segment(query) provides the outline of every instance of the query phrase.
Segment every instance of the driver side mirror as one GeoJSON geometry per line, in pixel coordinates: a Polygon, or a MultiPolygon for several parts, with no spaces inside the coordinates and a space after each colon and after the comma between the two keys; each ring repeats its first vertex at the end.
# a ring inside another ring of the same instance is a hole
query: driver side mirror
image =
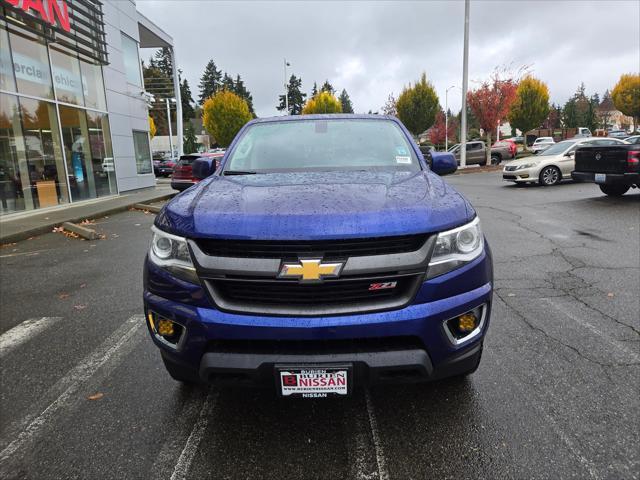
{"type": "Polygon", "coordinates": [[[195,160],[192,165],[192,174],[194,178],[200,180],[204,179],[216,172],[216,163],[215,159],[211,158],[200,158],[195,160]]]}
{"type": "Polygon", "coordinates": [[[572,151],[565,153],[564,157],[574,157],[575,153],[575,151],[572,151]]]}

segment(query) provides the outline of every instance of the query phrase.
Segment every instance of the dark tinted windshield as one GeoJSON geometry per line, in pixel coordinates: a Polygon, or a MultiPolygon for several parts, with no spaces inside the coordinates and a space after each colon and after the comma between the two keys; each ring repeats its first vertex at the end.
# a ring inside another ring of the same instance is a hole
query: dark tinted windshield
{"type": "Polygon", "coordinates": [[[416,171],[421,169],[411,145],[398,125],[390,120],[358,119],[316,119],[261,123],[250,126],[234,149],[225,165],[225,171],[248,171],[260,173],[291,171],[362,169],[380,168],[385,169],[399,169],[416,171]]]}

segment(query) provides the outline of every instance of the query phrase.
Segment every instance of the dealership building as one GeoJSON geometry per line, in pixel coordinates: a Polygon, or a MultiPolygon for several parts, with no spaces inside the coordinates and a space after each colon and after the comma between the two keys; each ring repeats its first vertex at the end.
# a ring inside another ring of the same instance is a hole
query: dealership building
{"type": "MultiPolygon", "coordinates": [[[[150,146],[148,112],[150,97],[144,87],[139,49],[167,47],[173,55],[172,38],[137,11],[134,0],[0,0],[0,215],[15,214],[116,195],[125,192],[155,186],[150,146]]],[[[173,78],[178,120],[177,132],[182,133],[179,92],[175,56],[173,78]]]]}

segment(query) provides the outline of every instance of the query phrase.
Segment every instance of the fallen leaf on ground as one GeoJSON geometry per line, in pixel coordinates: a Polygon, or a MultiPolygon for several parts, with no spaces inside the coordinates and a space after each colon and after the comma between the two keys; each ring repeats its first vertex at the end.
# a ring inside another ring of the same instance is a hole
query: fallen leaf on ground
{"type": "Polygon", "coordinates": [[[610,292],[610,293],[607,294],[607,297],[612,298],[616,295],[615,294],[610,292]]]}
{"type": "Polygon", "coordinates": [[[84,283],[80,285],[80,288],[85,288],[86,287],[86,283],[84,283]]]}
{"type": "Polygon", "coordinates": [[[52,231],[53,233],[57,233],[64,232],[64,228],[60,226],[61,227],[54,227],[52,231]]]}
{"type": "Polygon", "coordinates": [[[507,297],[508,296],[509,297],[513,297],[517,296],[513,293],[508,293],[507,297]]]}
{"type": "Polygon", "coordinates": [[[79,224],[84,225],[90,225],[95,224],[95,221],[90,219],[85,219],[79,224]]]}
{"type": "Polygon", "coordinates": [[[74,305],[74,308],[77,310],[82,310],[86,308],[88,306],[84,304],[77,304],[79,305],[74,305]]]}
{"type": "Polygon", "coordinates": [[[99,392],[100,393],[96,393],[87,397],[88,400],[98,400],[104,397],[104,394],[99,392]]]}
{"type": "Polygon", "coordinates": [[[65,299],[69,297],[69,294],[64,292],[62,294],[61,292],[58,296],[59,299],[65,299]]]}

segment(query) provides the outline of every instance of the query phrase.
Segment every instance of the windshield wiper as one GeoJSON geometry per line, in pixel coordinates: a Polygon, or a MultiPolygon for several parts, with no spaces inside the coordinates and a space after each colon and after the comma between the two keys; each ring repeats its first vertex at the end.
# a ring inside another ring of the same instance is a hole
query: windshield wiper
{"type": "Polygon", "coordinates": [[[223,175],[253,175],[258,173],[256,171],[252,171],[232,170],[225,170],[224,172],[223,170],[223,175]]]}

